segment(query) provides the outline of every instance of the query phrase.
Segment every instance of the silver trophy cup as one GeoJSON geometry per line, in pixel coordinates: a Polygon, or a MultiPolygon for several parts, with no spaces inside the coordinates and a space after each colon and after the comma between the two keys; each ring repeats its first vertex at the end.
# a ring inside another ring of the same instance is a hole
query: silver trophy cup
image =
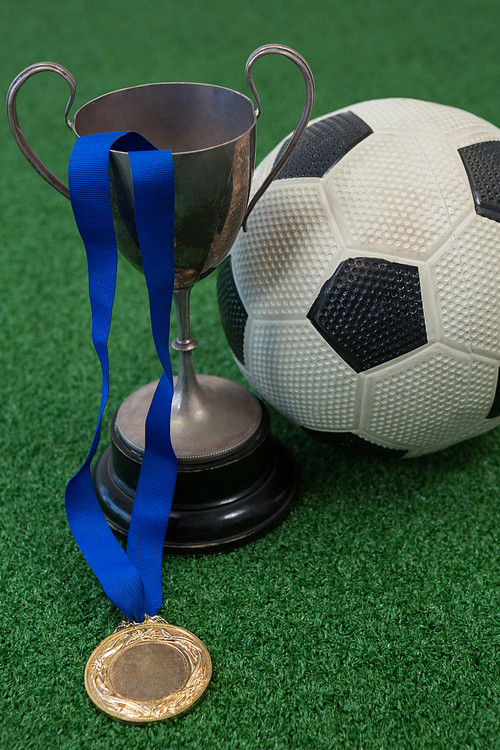
{"type": "MultiPolygon", "coordinates": [[[[164,548],[168,552],[211,552],[233,547],[262,535],[280,523],[293,507],[297,492],[298,475],[296,463],[284,446],[271,435],[268,410],[254,395],[237,383],[216,376],[196,376],[191,353],[198,343],[190,334],[189,301],[192,286],[222,264],[252,209],[293,152],[309,120],[314,100],[314,79],[303,56],[283,45],[266,45],[256,50],[246,62],[246,77],[257,104],[256,111],[250,99],[234,90],[212,85],[189,83],[165,83],[144,85],[115,91],[87,103],[76,112],[72,123],[68,117],[75,95],[75,81],[66,69],[55,63],[38,63],[27,68],[14,79],[7,96],[7,112],[12,133],[23,154],[42,177],[68,198],[68,188],[39,160],[21,130],[16,111],[16,95],[25,81],[40,70],[56,72],[68,82],[71,92],[65,112],[66,123],[77,136],[110,131],[137,131],[159,149],[172,150],[175,181],[175,269],[174,302],[179,332],[172,345],[179,353],[179,366],[172,406],[170,436],[180,466],[164,548]],[[255,60],[267,54],[283,54],[300,68],[306,82],[306,100],[300,121],[283,153],[249,204],[250,191],[255,159],[256,124],[261,104],[250,73],[255,60]]],[[[127,532],[145,444],[145,419],[157,383],[149,383],[130,395],[116,412],[111,425],[112,442],[99,461],[95,474],[96,493],[110,525],[119,535],[127,532]]],[[[118,249],[137,269],[143,270],[135,223],[132,184],[127,153],[112,151],[110,157],[110,187],[118,249]]]]}

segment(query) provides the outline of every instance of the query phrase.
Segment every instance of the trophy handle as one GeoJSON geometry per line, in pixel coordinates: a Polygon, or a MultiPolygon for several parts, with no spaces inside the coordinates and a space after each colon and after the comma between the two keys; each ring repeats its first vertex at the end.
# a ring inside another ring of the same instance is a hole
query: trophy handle
{"type": "Polygon", "coordinates": [[[7,116],[12,133],[20,149],[35,170],[51,185],[67,198],[69,198],[69,188],[47,168],[32,149],[19,124],[16,106],[17,93],[26,80],[36,73],[43,71],[48,71],[57,73],[67,81],[70,87],[71,91],[65,110],[65,122],[71,130],[73,126],[69,120],[68,115],[74,100],[76,91],[76,84],[72,75],[62,66],[56,63],[48,62],[40,62],[32,65],[23,70],[12,82],[7,95],[7,116]]]}
{"type": "Polygon", "coordinates": [[[254,51],[247,60],[245,71],[248,84],[257,104],[256,115],[257,119],[261,112],[260,99],[251,76],[251,69],[255,61],[262,56],[270,54],[277,54],[285,56],[294,62],[302,72],[306,86],[306,101],[298,124],[285,150],[253,197],[247,209],[243,223],[243,230],[246,231],[246,225],[248,217],[258,201],[278,174],[296,147],[310,119],[315,97],[315,84],[312,72],[307,62],[298,52],[284,45],[275,45],[269,44],[261,47],[254,51]]]}

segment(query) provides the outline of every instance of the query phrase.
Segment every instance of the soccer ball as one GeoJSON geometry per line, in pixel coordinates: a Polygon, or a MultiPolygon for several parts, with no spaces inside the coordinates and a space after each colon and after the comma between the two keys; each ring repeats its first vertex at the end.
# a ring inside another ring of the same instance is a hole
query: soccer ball
{"type": "MultiPolygon", "coordinates": [[[[408,457],[431,453],[486,431],[500,423],[500,129],[475,116],[452,107],[406,99],[366,101],[311,121],[296,151],[256,206],[218,275],[218,293],[222,324],[237,364],[255,390],[284,416],[318,438],[334,444],[408,457]]],[[[252,188],[255,193],[286,144],[287,138],[265,158],[256,170],[252,188]]]]}

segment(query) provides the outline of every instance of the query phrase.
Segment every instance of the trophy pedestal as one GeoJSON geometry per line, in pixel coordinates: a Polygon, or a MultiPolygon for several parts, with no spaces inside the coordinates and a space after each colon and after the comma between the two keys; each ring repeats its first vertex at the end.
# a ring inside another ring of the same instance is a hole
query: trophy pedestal
{"type": "MultiPolygon", "coordinates": [[[[198,376],[199,384],[209,402],[213,400],[219,418],[216,425],[193,424],[192,429],[176,432],[175,403],[172,410],[172,441],[178,460],[178,474],[164,546],[164,553],[193,554],[217,552],[234,548],[264,535],[282,522],[293,508],[298,490],[298,470],[295,460],[286,448],[270,434],[270,419],[266,406],[241,386],[225,379],[208,376],[198,376]],[[227,409],[229,420],[226,425],[220,414],[221,400],[230,405],[227,409]]],[[[94,480],[99,501],[110,526],[116,534],[123,537],[127,535],[144,449],[144,424],[156,383],[150,383],[129,396],[114,415],[111,424],[111,443],[98,462],[94,480]]]]}

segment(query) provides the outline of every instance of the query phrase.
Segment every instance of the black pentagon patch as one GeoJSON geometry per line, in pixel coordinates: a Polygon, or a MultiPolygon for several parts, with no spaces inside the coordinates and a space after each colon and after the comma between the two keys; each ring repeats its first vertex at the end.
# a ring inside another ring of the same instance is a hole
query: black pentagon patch
{"type": "Polygon", "coordinates": [[[393,449],[374,444],[353,433],[333,432],[325,432],[302,427],[303,431],[312,437],[335,448],[351,452],[355,452],[378,457],[385,457],[402,458],[409,452],[407,450],[393,449]]]}
{"type": "Polygon", "coordinates": [[[217,281],[217,291],[220,316],[223,328],[229,345],[236,358],[244,365],[244,334],[248,315],[244,307],[235,284],[230,257],[221,264],[219,269],[217,281]]]}
{"type": "MultiPolygon", "coordinates": [[[[321,178],[353,148],[361,141],[373,132],[369,126],[360,118],[352,112],[344,112],[321,120],[308,126],[304,132],[295,150],[275,179],[310,177],[316,177],[321,178]]],[[[274,163],[275,165],[288,144],[289,138],[282,146],[274,163]]]]}
{"type": "Polygon", "coordinates": [[[497,376],[497,381],[496,390],[492,405],[486,419],[491,419],[496,418],[500,416],[500,370],[497,376]]]}
{"type": "Polygon", "coordinates": [[[326,283],[307,315],[320,334],[356,372],[362,372],[407,353],[427,343],[427,337],[421,295],[419,272],[417,267],[373,258],[355,258],[344,261],[326,283]]]}
{"type": "Polygon", "coordinates": [[[485,141],[459,149],[460,154],[468,176],[475,204],[476,214],[500,222],[500,141],[485,141]]]}

